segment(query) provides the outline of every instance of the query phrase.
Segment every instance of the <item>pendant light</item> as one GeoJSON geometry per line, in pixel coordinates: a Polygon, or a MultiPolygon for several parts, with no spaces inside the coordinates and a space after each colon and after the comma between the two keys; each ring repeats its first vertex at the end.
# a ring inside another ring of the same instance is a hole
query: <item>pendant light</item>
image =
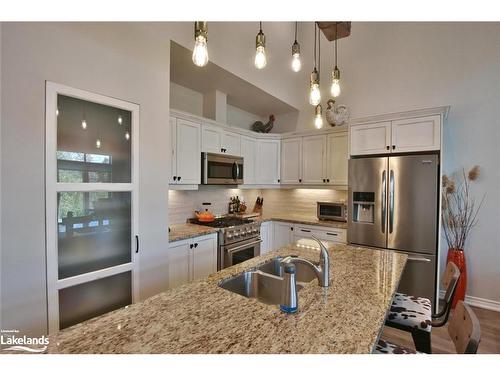
{"type": "Polygon", "coordinates": [[[292,46],[292,70],[295,72],[299,72],[301,69],[300,50],[300,46],[298,42],[297,41],[297,34],[298,22],[295,22],[295,38],[294,42],[292,46]]]}
{"type": "Polygon", "coordinates": [[[127,141],[130,140],[130,134],[128,130],[125,132],[125,138],[127,141]]]}
{"type": "Polygon", "coordinates": [[[193,51],[192,60],[195,65],[201,67],[205,66],[209,62],[207,46],[208,32],[207,22],[203,21],[195,21],[195,45],[193,51]]]}
{"type": "Polygon", "coordinates": [[[317,106],[321,100],[321,96],[319,84],[319,74],[316,67],[316,48],[317,38],[316,27],[316,23],[314,23],[314,68],[310,78],[310,84],[309,103],[314,106],[317,106]]]}
{"type": "Polygon", "coordinates": [[[339,96],[341,92],[340,79],[340,71],[337,66],[337,54],[338,56],[337,49],[337,22],[335,28],[336,30],[334,44],[334,57],[335,65],[332,74],[331,95],[335,98],[339,96]]]}
{"type": "Polygon", "coordinates": [[[265,47],[265,36],[263,32],[262,31],[262,22],[260,22],[260,28],[259,32],[256,37],[256,51],[254,63],[256,68],[258,69],[262,69],[266,66],[267,62],[265,47]]]}
{"type": "Polygon", "coordinates": [[[123,121],[123,119],[121,115],[119,115],[117,121],[119,125],[122,125],[123,121]]]}
{"type": "Polygon", "coordinates": [[[99,149],[101,148],[101,140],[102,139],[98,138],[96,140],[96,148],[99,149]]]}
{"type": "Polygon", "coordinates": [[[321,104],[318,104],[315,109],[314,125],[316,129],[320,129],[323,128],[322,105],[321,107],[321,104]]]}
{"type": "Polygon", "coordinates": [[[81,125],[82,129],[85,130],[87,129],[86,115],[85,104],[83,108],[83,109],[81,125]]]}

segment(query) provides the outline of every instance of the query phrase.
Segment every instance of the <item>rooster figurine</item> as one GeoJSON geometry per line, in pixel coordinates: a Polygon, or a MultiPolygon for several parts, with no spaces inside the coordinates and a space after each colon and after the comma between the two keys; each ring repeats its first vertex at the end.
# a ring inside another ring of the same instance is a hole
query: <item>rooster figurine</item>
{"type": "Polygon", "coordinates": [[[256,132],[263,133],[269,133],[272,129],[274,125],[275,117],[274,115],[270,115],[268,123],[264,124],[263,123],[262,121],[257,121],[252,125],[252,129],[256,132]]]}

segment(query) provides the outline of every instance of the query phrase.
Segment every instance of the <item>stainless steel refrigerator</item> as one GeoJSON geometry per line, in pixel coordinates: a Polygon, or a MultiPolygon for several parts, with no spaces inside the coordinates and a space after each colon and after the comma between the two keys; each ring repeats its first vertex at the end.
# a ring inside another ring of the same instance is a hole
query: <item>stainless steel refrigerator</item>
{"type": "Polygon", "coordinates": [[[435,154],[358,158],[349,160],[349,178],[348,241],[352,244],[395,250],[408,254],[408,261],[399,286],[400,292],[429,298],[435,307],[436,295],[436,270],[438,239],[439,175],[439,156],[435,154]]]}

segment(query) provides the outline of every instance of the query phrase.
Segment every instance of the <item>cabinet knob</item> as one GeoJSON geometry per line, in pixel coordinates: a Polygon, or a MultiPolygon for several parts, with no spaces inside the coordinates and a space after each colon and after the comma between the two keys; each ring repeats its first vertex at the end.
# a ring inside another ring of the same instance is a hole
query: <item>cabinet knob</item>
{"type": "Polygon", "coordinates": [[[323,179],[324,184],[326,181],[326,179],[323,179]]]}
{"type": "Polygon", "coordinates": [[[388,144],[386,147],[387,150],[390,150],[390,146],[388,144]]]}
{"type": "Polygon", "coordinates": [[[192,244],[190,244],[190,249],[192,249],[194,245],[192,244]]]}
{"type": "Polygon", "coordinates": [[[327,182],[330,182],[329,178],[328,180],[327,178],[327,182]]]}
{"type": "Polygon", "coordinates": [[[179,177],[178,175],[177,180],[180,181],[181,179],[180,175],[179,177]]]}
{"type": "Polygon", "coordinates": [[[280,179],[276,180],[279,182],[277,183],[280,183],[280,179]]]}
{"type": "Polygon", "coordinates": [[[194,246],[196,249],[198,245],[198,243],[195,243],[194,246]]]}
{"type": "Polygon", "coordinates": [[[299,179],[299,183],[303,182],[302,181],[302,179],[299,179]]]}
{"type": "Polygon", "coordinates": [[[393,151],[396,147],[397,146],[393,145],[392,147],[393,151]]]}
{"type": "Polygon", "coordinates": [[[173,176],[173,180],[176,181],[177,177],[178,176],[173,176]]]}

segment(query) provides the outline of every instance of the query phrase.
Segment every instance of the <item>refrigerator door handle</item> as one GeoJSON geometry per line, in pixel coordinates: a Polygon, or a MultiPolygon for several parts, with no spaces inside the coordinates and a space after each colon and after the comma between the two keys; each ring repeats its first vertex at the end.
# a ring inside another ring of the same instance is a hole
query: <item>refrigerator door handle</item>
{"type": "Polygon", "coordinates": [[[381,223],[382,233],[385,233],[386,224],[387,206],[387,190],[386,177],[386,173],[385,169],[382,173],[382,194],[381,215],[381,223]]]}
{"type": "Polygon", "coordinates": [[[389,178],[389,233],[393,233],[394,213],[394,171],[390,169],[389,178]]]}

